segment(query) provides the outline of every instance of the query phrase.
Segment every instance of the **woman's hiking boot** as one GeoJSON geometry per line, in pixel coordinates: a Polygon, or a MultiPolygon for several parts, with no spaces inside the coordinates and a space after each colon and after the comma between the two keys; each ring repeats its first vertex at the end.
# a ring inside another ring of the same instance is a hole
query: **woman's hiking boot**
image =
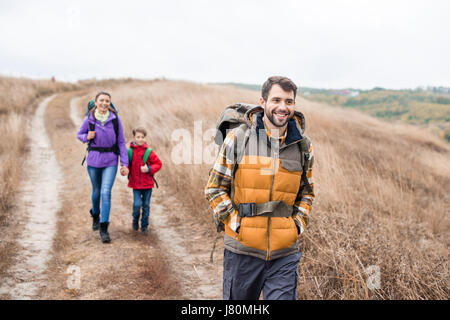
{"type": "Polygon", "coordinates": [[[148,231],[147,227],[142,227],[141,230],[141,234],[146,235],[148,235],[148,231]]]}
{"type": "Polygon", "coordinates": [[[108,243],[111,241],[110,238],[108,231],[108,228],[109,222],[101,222],[100,225],[100,236],[103,243],[108,243]]]}
{"type": "Polygon", "coordinates": [[[93,214],[92,210],[91,208],[90,213],[93,219],[92,228],[95,231],[99,229],[99,225],[100,219],[99,214],[93,214]]]}

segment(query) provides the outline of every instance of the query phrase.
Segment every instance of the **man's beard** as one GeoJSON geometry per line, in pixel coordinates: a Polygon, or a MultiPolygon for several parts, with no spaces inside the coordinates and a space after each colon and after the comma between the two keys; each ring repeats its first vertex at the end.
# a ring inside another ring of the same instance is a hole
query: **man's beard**
{"type": "Polygon", "coordinates": [[[275,119],[275,118],[274,114],[273,114],[276,109],[275,109],[270,113],[266,112],[267,117],[272,124],[277,127],[283,127],[289,120],[293,118],[294,114],[294,113],[291,114],[287,116],[285,120],[281,123],[278,123],[275,119]]]}

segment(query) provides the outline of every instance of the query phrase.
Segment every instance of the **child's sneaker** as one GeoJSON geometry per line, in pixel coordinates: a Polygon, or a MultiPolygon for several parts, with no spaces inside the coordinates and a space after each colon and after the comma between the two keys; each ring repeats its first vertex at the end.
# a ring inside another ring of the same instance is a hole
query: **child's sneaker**
{"type": "Polygon", "coordinates": [[[148,235],[148,231],[146,226],[145,228],[141,228],[141,233],[144,235],[148,235]]]}
{"type": "Polygon", "coordinates": [[[132,229],[136,231],[139,230],[139,224],[138,220],[134,219],[133,220],[132,225],[132,229]]]}

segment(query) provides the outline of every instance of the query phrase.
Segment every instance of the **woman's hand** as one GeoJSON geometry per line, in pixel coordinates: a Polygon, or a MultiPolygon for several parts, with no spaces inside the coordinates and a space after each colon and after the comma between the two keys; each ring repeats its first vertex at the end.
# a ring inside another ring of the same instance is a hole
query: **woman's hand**
{"type": "Polygon", "coordinates": [[[127,167],[126,166],[122,166],[120,170],[121,175],[124,176],[128,175],[129,171],[127,167]]]}
{"type": "Polygon", "coordinates": [[[93,131],[88,131],[87,140],[90,140],[95,138],[95,133],[97,132],[93,131]]]}

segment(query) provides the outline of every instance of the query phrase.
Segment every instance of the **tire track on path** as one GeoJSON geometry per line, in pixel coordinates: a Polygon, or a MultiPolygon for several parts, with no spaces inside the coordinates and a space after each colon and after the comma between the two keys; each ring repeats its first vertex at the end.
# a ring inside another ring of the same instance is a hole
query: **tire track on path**
{"type": "Polygon", "coordinates": [[[18,240],[19,245],[23,248],[17,255],[16,262],[8,271],[8,275],[0,281],[0,298],[5,297],[13,299],[38,299],[39,290],[46,286],[47,280],[46,272],[51,253],[57,218],[56,214],[60,208],[59,192],[61,183],[61,172],[45,128],[44,115],[49,102],[57,95],[53,95],[46,98],[39,104],[32,121],[28,134],[30,138],[30,150],[29,155],[33,160],[33,165],[27,166],[25,175],[27,179],[22,184],[21,190],[22,200],[17,209],[17,214],[23,215],[27,221],[18,240]]]}

